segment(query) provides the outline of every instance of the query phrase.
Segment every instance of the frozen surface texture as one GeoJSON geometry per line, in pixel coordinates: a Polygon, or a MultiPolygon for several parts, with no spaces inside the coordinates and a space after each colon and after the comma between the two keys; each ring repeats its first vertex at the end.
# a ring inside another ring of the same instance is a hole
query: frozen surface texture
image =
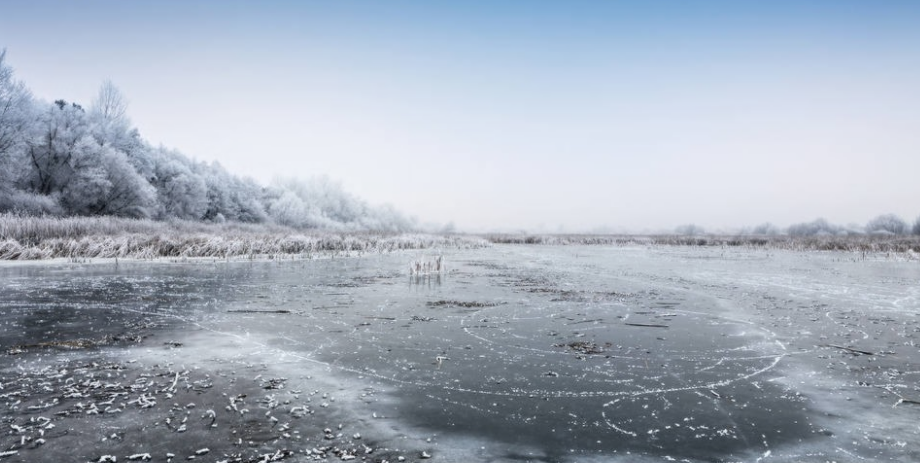
{"type": "Polygon", "coordinates": [[[0,461],[104,461],[103,457],[158,461],[227,461],[400,460],[517,462],[598,461],[920,461],[920,284],[920,264],[858,254],[675,247],[500,246],[445,254],[446,272],[410,275],[407,264],[423,256],[408,254],[317,261],[3,266],[0,306],[0,461]]]}

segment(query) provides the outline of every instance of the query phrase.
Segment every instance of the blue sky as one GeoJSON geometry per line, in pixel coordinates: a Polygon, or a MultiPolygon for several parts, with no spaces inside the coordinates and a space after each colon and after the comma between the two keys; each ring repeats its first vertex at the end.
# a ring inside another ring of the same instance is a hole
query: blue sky
{"type": "Polygon", "coordinates": [[[129,98],[131,118],[148,140],[174,147],[199,160],[216,160],[232,171],[266,182],[276,175],[329,175],[372,203],[388,202],[424,221],[455,222],[462,229],[590,230],[602,227],[637,231],[666,229],[693,222],[715,230],[769,221],[782,225],[824,217],[836,223],[863,222],[888,211],[913,221],[920,207],[920,2],[904,1],[647,1],[279,2],[17,1],[5,2],[0,17],[0,47],[7,47],[7,60],[38,97],[89,103],[103,79],[111,79],[129,98]]]}

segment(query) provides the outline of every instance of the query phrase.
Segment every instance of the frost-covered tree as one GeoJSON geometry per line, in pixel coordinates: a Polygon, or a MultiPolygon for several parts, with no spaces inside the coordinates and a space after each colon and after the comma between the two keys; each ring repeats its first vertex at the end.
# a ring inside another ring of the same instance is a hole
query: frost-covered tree
{"type": "Polygon", "coordinates": [[[751,234],[756,235],[761,235],[774,236],[779,234],[780,232],[779,228],[768,222],[755,226],[751,231],[751,234]]]}
{"type": "Polygon", "coordinates": [[[31,94],[22,82],[15,80],[13,69],[6,62],[6,50],[0,50],[0,196],[8,199],[13,193],[15,181],[21,173],[25,164],[24,153],[24,146],[34,122],[35,118],[31,94]]]}
{"type": "Polygon", "coordinates": [[[196,171],[204,181],[207,189],[208,203],[203,219],[211,221],[222,221],[227,220],[258,223],[268,221],[268,216],[261,201],[263,195],[262,188],[250,179],[242,179],[227,172],[220,164],[216,163],[196,163],[196,171]]]}
{"type": "Polygon", "coordinates": [[[84,111],[79,105],[69,104],[63,100],[59,100],[47,106],[38,123],[36,136],[28,141],[27,153],[28,169],[20,182],[23,188],[34,193],[47,196],[60,194],[75,174],[75,155],[86,147],[91,140],[81,144],[89,135],[89,123],[84,111]]]}
{"type": "Polygon", "coordinates": [[[694,236],[706,234],[704,228],[694,224],[685,224],[675,228],[675,233],[679,235],[686,236],[694,236]]]}
{"type": "Polygon", "coordinates": [[[902,235],[907,234],[909,227],[906,221],[894,214],[883,214],[869,221],[866,226],[866,232],[870,234],[879,234],[902,235]]]}
{"type": "Polygon", "coordinates": [[[268,206],[268,213],[276,223],[287,226],[304,228],[317,225],[312,223],[308,218],[312,216],[316,215],[317,211],[313,211],[307,203],[295,193],[289,190],[285,190],[271,200],[268,206]]]}
{"type": "Polygon", "coordinates": [[[811,222],[790,225],[787,229],[787,234],[791,236],[810,236],[833,235],[839,234],[842,231],[840,227],[829,223],[825,218],[819,218],[811,222]]]}
{"type": "Polygon", "coordinates": [[[158,208],[157,217],[162,218],[172,217],[191,220],[200,220],[204,217],[208,207],[208,190],[203,178],[194,171],[194,165],[190,160],[179,152],[160,147],[151,151],[152,169],[149,179],[152,185],[156,188],[158,200],[158,208]]]}
{"type": "Polygon", "coordinates": [[[125,153],[109,147],[100,146],[101,161],[105,167],[105,173],[108,186],[99,197],[95,208],[89,213],[101,215],[112,215],[142,218],[149,218],[155,216],[157,209],[157,196],[155,188],[135,170],[125,153]]]}
{"type": "MultiPolygon", "coordinates": [[[[114,208],[119,211],[130,207],[130,201],[119,196],[131,194],[124,182],[116,187],[117,175],[122,173],[118,166],[127,166],[127,162],[123,160],[119,164],[118,153],[109,148],[98,145],[91,137],[84,137],[79,139],[69,153],[69,166],[72,172],[61,185],[60,202],[70,214],[85,215],[102,215],[116,211],[107,210],[109,200],[115,198],[121,203],[114,208]]],[[[147,215],[140,212],[140,216],[147,215]]]]}
{"type": "Polygon", "coordinates": [[[252,179],[234,176],[230,176],[231,180],[230,186],[231,190],[231,195],[236,215],[235,219],[243,222],[260,223],[268,221],[269,217],[265,209],[265,205],[262,201],[264,194],[263,188],[252,179]]]}
{"type": "Polygon", "coordinates": [[[362,200],[345,191],[341,184],[322,175],[305,180],[290,178],[278,178],[273,182],[268,201],[268,213],[274,221],[285,225],[302,228],[316,228],[338,230],[408,231],[415,228],[415,223],[401,214],[390,206],[372,207],[362,200]]]}
{"type": "Polygon", "coordinates": [[[13,211],[32,214],[113,215],[134,217],[177,218],[192,220],[262,222],[271,220],[292,226],[341,230],[379,230],[402,231],[414,228],[414,222],[388,206],[374,207],[344,191],[340,184],[323,177],[306,182],[264,188],[251,179],[230,174],[218,164],[196,162],[177,151],[151,147],[129,121],[127,99],[111,81],[104,81],[88,110],[77,104],[58,99],[52,104],[34,101],[24,84],[14,80],[12,68],[7,65],[5,51],[0,54],[0,212],[13,211]]]}
{"type": "Polygon", "coordinates": [[[139,148],[143,144],[136,129],[132,129],[127,113],[127,101],[118,89],[112,82],[107,80],[102,85],[90,108],[88,115],[92,126],[91,132],[96,140],[100,145],[108,145],[126,153],[139,148]]]}
{"type": "Polygon", "coordinates": [[[105,80],[101,86],[96,97],[91,106],[91,112],[99,115],[102,119],[113,122],[128,123],[127,113],[128,103],[124,96],[111,80],[105,80]]]}
{"type": "Polygon", "coordinates": [[[305,181],[291,178],[275,180],[272,186],[281,192],[277,199],[271,202],[268,209],[273,219],[287,225],[304,228],[347,229],[353,227],[357,228],[355,224],[351,224],[357,216],[362,205],[356,203],[355,199],[343,191],[340,185],[325,177],[315,177],[305,181]]]}
{"type": "Polygon", "coordinates": [[[59,196],[60,203],[68,213],[79,215],[113,215],[133,217],[150,217],[155,209],[156,196],[155,191],[132,167],[124,154],[110,147],[99,145],[90,135],[79,138],[68,150],[66,166],[58,170],[68,172],[53,183],[55,189],[50,194],[59,196]]]}
{"type": "Polygon", "coordinates": [[[52,198],[62,206],[66,213],[81,215],[115,215],[135,217],[150,217],[155,210],[156,198],[155,191],[143,177],[138,174],[124,153],[111,146],[101,144],[93,134],[94,125],[92,120],[79,105],[58,100],[45,111],[40,119],[36,134],[27,144],[28,169],[19,181],[21,186],[31,193],[52,198]]]}
{"type": "MultiPolygon", "coordinates": [[[[380,206],[369,208],[366,215],[361,219],[362,228],[370,230],[392,232],[404,232],[414,230],[418,227],[412,218],[408,218],[389,204],[385,204],[380,206]]],[[[455,227],[452,222],[441,230],[445,233],[453,233],[455,227]]]]}
{"type": "Polygon", "coordinates": [[[0,50],[0,156],[4,156],[11,152],[14,148],[21,144],[33,119],[32,102],[31,94],[22,82],[15,80],[12,67],[6,64],[6,50],[0,50]]]}
{"type": "Polygon", "coordinates": [[[152,148],[142,139],[138,130],[132,126],[127,113],[127,100],[113,83],[107,80],[102,84],[96,97],[90,107],[89,115],[91,123],[91,133],[100,145],[110,146],[124,153],[133,167],[141,176],[150,181],[153,175],[153,169],[152,148]]]}

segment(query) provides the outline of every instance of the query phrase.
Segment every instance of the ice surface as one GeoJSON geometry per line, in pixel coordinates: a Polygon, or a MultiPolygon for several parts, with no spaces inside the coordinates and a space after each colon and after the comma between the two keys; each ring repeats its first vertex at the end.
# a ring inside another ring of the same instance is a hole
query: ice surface
{"type": "Polygon", "coordinates": [[[424,451],[437,461],[920,461],[919,349],[920,264],[840,253],[793,253],[751,249],[500,246],[445,254],[448,273],[410,276],[405,265],[420,256],[403,254],[323,261],[31,266],[2,266],[0,393],[0,450],[19,451],[3,461],[56,461],[66,442],[86,461],[148,453],[162,460],[167,451],[182,459],[207,446],[210,456],[250,458],[284,450],[293,458],[317,457],[323,446],[340,446],[336,459],[371,449],[370,459],[419,459],[424,451]],[[152,382],[147,391],[125,389],[123,412],[106,415],[54,415],[80,405],[104,410],[105,394],[76,399],[62,397],[64,381],[87,381],[107,373],[84,362],[115,366],[109,382],[152,382]],[[41,415],[69,433],[49,436],[39,447],[35,417],[41,415]],[[155,404],[143,409],[141,397],[155,398],[155,404]]]}

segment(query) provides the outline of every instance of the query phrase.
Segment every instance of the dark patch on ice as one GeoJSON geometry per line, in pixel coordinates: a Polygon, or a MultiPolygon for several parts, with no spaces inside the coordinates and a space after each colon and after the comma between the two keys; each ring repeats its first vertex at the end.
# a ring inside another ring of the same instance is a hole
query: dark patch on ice
{"type": "Polygon", "coordinates": [[[236,313],[259,314],[289,314],[293,311],[284,309],[274,310],[262,310],[240,309],[234,310],[228,310],[227,313],[236,313]]]}
{"type": "Polygon", "coordinates": [[[493,307],[499,304],[498,303],[488,302],[466,301],[442,300],[435,301],[429,301],[425,304],[430,307],[453,307],[472,308],[493,307]]]}
{"type": "MultiPolygon", "coordinates": [[[[576,341],[565,344],[565,343],[554,344],[554,347],[559,347],[566,348],[581,354],[592,355],[604,353],[604,349],[595,342],[581,341],[576,341]]],[[[611,347],[612,343],[606,343],[605,347],[611,347]]]]}

